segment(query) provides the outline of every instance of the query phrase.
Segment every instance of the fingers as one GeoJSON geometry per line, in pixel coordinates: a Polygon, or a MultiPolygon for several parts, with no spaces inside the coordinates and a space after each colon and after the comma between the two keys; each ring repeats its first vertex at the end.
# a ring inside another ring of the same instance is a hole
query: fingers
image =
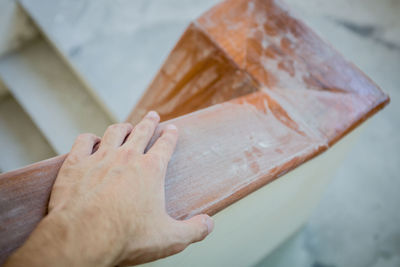
{"type": "Polygon", "coordinates": [[[159,122],[160,118],[158,114],[154,111],[150,111],[135,127],[133,131],[128,138],[125,145],[130,147],[134,150],[140,153],[144,153],[144,151],[150,141],[159,122]]]}
{"type": "Polygon", "coordinates": [[[169,124],[164,128],[162,133],[161,135],[156,141],[147,153],[151,155],[151,154],[156,155],[162,160],[165,166],[167,166],[176,146],[177,141],[178,137],[178,130],[176,126],[171,124],[169,124]]]}
{"type": "Polygon", "coordinates": [[[104,134],[99,147],[100,150],[115,148],[120,147],[123,143],[128,134],[130,134],[133,128],[132,124],[126,123],[122,123],[118,124],[114,124],[108,127],[104,134]]]}
{"type": "Polygon", "coordinates": [[[183,221],[179,221],[177,225],[177,231],[179,231],[179,235],[183,242],[189,245],[189,244],[203,240],[207,235],[211,233],[214,227],[214,222],[212,218],[205,214],[195,216],[190,219],[183,221]]]}
{"type": "Polygon", "coordinates": [[[94,146],[100,141],[100,138],[94,135],[95,134],[86,133],[78,136],[75,141],[69,154],[68,157],[74,157],[78,159],[85,157],[86,157],[92,154],[94,146]]]}

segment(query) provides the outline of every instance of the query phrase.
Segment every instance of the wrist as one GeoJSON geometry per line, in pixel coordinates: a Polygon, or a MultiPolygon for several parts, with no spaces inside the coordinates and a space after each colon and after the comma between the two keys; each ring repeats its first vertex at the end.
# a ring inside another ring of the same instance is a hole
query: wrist
{"type": "Polygon", "coordinates": [[[53,212],[46,217],[47,220],[43,222],[52,234],[53,246],[60,248],[61,254],[68,261],[72,263],[78,263],[82,266],[111,266],[116,264],[123,249],[124,245],[123,240],[124,236],[121,228],[115,225],[113,221],[106,221],[100,212],[86,211],[79,209],[76,211],[62,210],[53,212]]]}
{"type": "Polygon", "coordinates": [[[52,212],[42,220],[23,246],[13,255],[9,258],[10,265],[16,266],[20,265],[39,266],[114,266],[118,261],[123,248],[123,244],[120,236],[110,223],[101,221],[97,222],[90,220],[84,220],[85,216],[62,210],[52,212]],[[112,230],[107,228],[113,228],[112,230]]]}

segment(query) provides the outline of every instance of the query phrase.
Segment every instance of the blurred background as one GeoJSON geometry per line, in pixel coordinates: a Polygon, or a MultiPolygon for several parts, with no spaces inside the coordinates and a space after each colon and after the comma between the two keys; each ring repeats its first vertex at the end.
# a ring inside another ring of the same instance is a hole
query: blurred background
{"type": "MultiPolygon", "coordinates": [[[[78,0],[0,0],[0,171],[3,172],[68,151],[76,135],[83,132],[94,132],[100,136],[108,125],[125,119],[190,21],[218,2],[218,0],[78,0]]],[[[398,103],[400,99],[400,0],[285,0],[294,13],[375,81],[392,98],[389,106],[372,118],[363,133],[332,181],[307,225],[256,266],[365,267],[400,267],[400,107],[398,103]]]]}

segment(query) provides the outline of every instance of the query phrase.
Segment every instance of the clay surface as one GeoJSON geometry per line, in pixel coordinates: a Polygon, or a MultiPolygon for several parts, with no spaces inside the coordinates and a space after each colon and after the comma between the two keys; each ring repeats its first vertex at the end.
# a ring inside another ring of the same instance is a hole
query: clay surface
{"type": "MultiPolygon", "coordinates": [[[[168,167],[166,185],[167,210],[172,217],[184,219],[202,212],[213,214],[294,168],[327,149],[348,132],[388,103],[390,99],[376,85],[352,64],[348,62],[304,24],[292,16],[286,7],[276,1],[246,0],[227,0],[216,6],[190,25],[177,44],[127,121],[137,123],[144,113],[152,109],[157,110],[164,120],[170,120],[180,128],[180,136],[176,150],[168,167]]],[[[22,243],[45,213],[50,189],[65,156],[61,156],[15,171],[0,175],[0,262],[13,250],[22,243]]],[[[157,135],[164,126],[164,121],[157,131],[157,135]]]]}

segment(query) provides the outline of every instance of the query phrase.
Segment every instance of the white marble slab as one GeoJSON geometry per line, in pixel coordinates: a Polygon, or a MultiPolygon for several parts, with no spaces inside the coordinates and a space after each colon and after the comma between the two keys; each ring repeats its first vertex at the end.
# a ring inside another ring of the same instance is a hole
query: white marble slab
{"type": "Polygon", "coordinates": [[[8,94],[8,90],[2,82],[0,79],[0,99],[8,94]]]}
{"type": "Polygon", "coordinates": [[[36,36],[38,32],[31,22],[28,17],[18,6],[15,0],[0,0],[0,56],[5,54],[20,47],[25,43],[32,39],[36,36]]]}
{"type": "MultiPolygon", "coordinates": [[[[107,126],[112,123],[111,119],[107,117],[107,115],[91,97],[76,78],[60,59],[56,56],[54,51],[42,40],[38,40],[16,53],[9,54],[0,60],[0,77],[13,95],[33,120],[58,154],[65,153],[69,151],[74,140],[78,134],[86,132],[92,132],[98,135],[102,135],[107,126]]],[[[12,112],[9,116],[13,116],[12,112]]]]}
{"type": "Polygon", "coordinates": [[[24,166],[29,164],[55,156],[55,153],[51,147],[34,124],[29,117],[12,97],[10,95],[3,97],[0,101],[0,172],[4,172],[24,166]]]}
{"type": "Polygon", "coordinates": [[[199,15],[217,2],[217,0],[204,0],[200,1],[192,0],[157,0],[121,0],[117,1],[101,0],[83,0],[79,1],[61,0],[22,0],[21,3],[41,29],[90,88],[97,94],[118,120],[123,121],[130,112],[176,42],[188,24],[199,15]]]}

